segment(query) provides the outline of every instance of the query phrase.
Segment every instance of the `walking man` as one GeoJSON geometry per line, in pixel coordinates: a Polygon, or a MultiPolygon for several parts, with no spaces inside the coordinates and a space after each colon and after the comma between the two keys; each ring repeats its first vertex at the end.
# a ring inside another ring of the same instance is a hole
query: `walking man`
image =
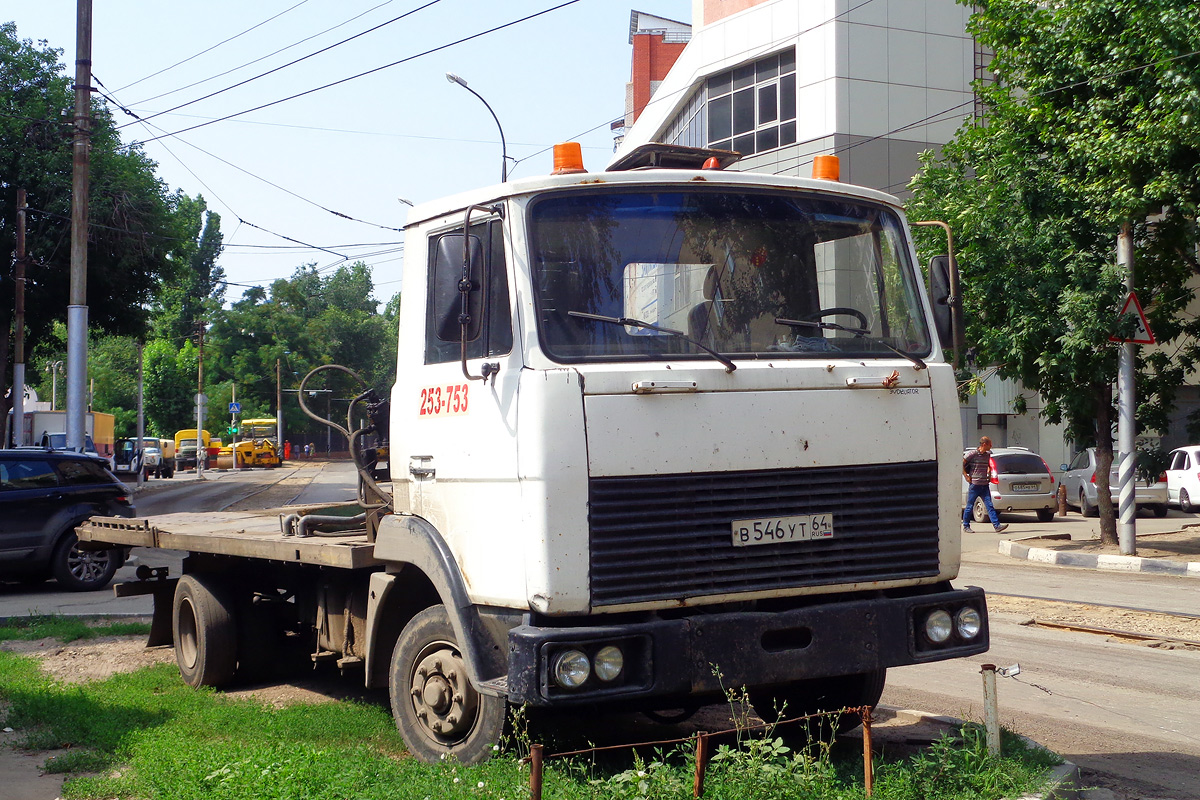
{"type": "Polygon", "coordinates": [[[970,526],[972,511],[977,498],[982,500],[989,514],[990,520],[996,532],[1000,532],[1009,527],[1007,523],[1001,524],[991,498],[989,486],[990,478],[992,442],[989,437],[985,436],[980,439],[977,449],[966,456],[963,462],[963,476],[969,482],[966,504],[963,514],[963,533],[973,532],[970,526]]]}

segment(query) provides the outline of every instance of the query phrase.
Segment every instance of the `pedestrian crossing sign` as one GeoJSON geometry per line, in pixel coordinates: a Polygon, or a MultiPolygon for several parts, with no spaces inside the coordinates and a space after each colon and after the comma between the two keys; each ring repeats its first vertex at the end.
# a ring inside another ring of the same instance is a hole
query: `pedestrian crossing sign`
{"type": "Polygon", "coordinates": [[[1131,291],[1128,295],[1117,319],[1123,319],[1128,316],[1135,320],[1134,332],[1130,337],[1110,336],[1110,341],[1122,343],[1149,344],[1155,344],[1156,340],[1150,328],[1144,312],[1135,293],[1131,291]]]}

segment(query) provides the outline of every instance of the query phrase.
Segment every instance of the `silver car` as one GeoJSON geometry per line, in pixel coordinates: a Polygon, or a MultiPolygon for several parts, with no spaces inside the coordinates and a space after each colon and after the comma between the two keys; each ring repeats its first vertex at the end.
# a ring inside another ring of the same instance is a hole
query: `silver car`
{"type": "MultiPolygon", "coordinates": [[[[997,512],[1013,512],[1034,511],[1041,522],[1052,521],[1057,506],[1056,495],[1057,485],[1049,467],[1039,455],[1026,448],[1016,447],[993,448],[991,452],[990,491],[993,504],[997,512]]],[[[982,500],[977,499],[972,510],[972,519],[980,524],[989,521],[989,516],[982,500]]],[[[965,478],[962,482],[961,506],[965,508],[968,489],[968,484],[965,478]]],[[[964,458],[974,451],[968,449],[964,454],[964,458]]]]}
{"type": "MultiPolygon", "coordinates": [[[[1068,504],[1078,508],[1085,517],[1094,517],[1099,515],[1095,476],[1096,472],[1096,459],[1095,448],[1089,448],[1077,454],[1069,464],[1063,464],[1062,484],[1066,487],[1068,504]]],[[[1148,508],[1158,517],[1165,517],[1168,511],[1168,498],[1167,477],[1164,471],[1151,482],[1137,476],[1135,483],[1135,501],[1138,508],[1148,508]]],[[[1116,457],[1110,470],[1110,496],[1114,506],[1119,502],[1119,477],[1116,457]]]]}

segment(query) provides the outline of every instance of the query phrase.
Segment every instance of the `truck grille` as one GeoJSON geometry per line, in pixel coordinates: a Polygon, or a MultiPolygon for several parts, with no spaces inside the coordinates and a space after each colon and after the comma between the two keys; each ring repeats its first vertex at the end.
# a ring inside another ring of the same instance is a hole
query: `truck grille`
{"type": "Polygon", "coordinates": [[[589,482],[590,570],[592,606],[600,606],[674,598],[932,576],[938,573],[937,464],[930,461],[891,464],[757,471],[592,478],[589,482]],[[832,539],[734,547],[731,542],[731,520],[799,515],[808,513],[832,513],[835,535],[832,539]]]}

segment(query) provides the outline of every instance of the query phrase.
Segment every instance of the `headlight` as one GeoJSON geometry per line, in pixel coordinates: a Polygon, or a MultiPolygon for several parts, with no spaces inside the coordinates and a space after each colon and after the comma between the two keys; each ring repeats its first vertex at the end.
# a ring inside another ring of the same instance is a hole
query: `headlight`
{"type": "Polygon", "coordinates": [[[957,632],[962,639],[967,640],[973,639],[980,633],[982,626],[982,617],[975,608],[967,606],[960,610],[956,615],[955,620],[957,632]]]}
{"type": "Polygon", "coordinates": [[[589,677],[591,670],[591,665],[587,655],[580,651],[571,649],[562,651],[553,658],[553,677],[556,683],[563,688],[574,689],[583,685],[589,677]]]}
{"type": "Polygon", "coordinates": [[[623,655],[620,649],[614,646],[605,646],[595,653],[594,660],[594,670],[597,677],[602,681],[609,682],[619,677],[623,669],[623,655]]]}
{"type": "Polygon", "coordinates": [[[925,622],[925,635],[932,642],[936,644],[944,643],[950,638],[952,631],[952,622],[950,614],[944,610],[939,609],[929,614],[925,622]]]}

